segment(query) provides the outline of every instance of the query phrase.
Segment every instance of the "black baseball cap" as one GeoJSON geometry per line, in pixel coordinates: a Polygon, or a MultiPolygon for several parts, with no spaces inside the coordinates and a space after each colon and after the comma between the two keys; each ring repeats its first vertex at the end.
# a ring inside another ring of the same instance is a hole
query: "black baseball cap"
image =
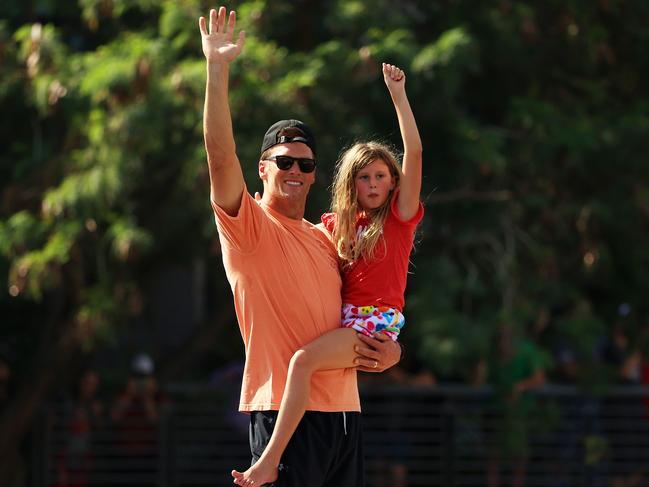
{"type": "Polygon", "coordinates": [[[261,150],[262,155],[267,150],[272,147],[279,144],[297,142],[301,142],[307,145],[312,151],[315,157],[316,151],[316,146],[315,137],[312,131],[306,124],[301,121],[293,119],[282,120],[275,123],[268,129],[263,139],[261,150]],[[288,128],[297,129],[300,133],[297,135],[280,135],[281,131],[288,128]]]}

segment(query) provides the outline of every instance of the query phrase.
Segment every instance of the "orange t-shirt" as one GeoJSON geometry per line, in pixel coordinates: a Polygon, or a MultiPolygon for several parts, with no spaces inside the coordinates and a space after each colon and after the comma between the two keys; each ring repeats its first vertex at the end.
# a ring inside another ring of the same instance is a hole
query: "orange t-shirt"
{"type": "MultiPolygon", "coordinates": [[[[305,220],[293,220],[254,200],[244,188],[239,213],[233,218],[212,202],[221,245],[225,271],[233,292],[236,313],[246,352],[246,356],[239,409],[245,411],[277,410],[280,406],[290,359],[296,350],[321,335],[340,326],[341,306],[341,283],[335,251],[325,233],[305,220]]],[[[360,411],[360,407],[355,368],[315,372],[307,410],[331,412],[340,411],[360,411]]]]}

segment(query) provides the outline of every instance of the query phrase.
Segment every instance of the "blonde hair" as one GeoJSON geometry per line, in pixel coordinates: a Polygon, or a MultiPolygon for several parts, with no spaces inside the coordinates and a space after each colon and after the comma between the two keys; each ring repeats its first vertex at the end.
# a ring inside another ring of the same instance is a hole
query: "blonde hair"
{"type": "Polygon", "coordinates": [[[338,254],[343,261],[343,265],[351,264],[361,258],[372,259],[382,235],[382,228],[390,207],[392,196],[392,190],[386,200],[380,207],[365,212],[370,221],[361,239],[357,241],[357,233],[356,224],[358,216],[363,209],[359,207],[357,196],[355,179],[360,170],[377,160],[384,161],[395,183],[395,189],[399,186],[401,171],[397,158],[389,147],[379,142],[371,141],[358,143],[343,152],[337,162],[332,189],[331,211],[336,214],[336,224],[333,231],[332,239],[338,254]]]}

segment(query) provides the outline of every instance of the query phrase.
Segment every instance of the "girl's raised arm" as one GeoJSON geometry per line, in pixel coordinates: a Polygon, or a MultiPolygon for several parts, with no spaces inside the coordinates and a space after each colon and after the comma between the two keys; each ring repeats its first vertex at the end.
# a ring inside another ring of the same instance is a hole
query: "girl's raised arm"
{"type": "Polygon", "coordinates": [[[383,63],[383,71],[384,79],[392,99],[397,115],[404,148],[404,152],[402,168],[403,176],[400,183],[400,190],[397,202],[400,219],[409,220],[417,213],[419,205],[422,175],[422,147],[421,140],[414,116],[405,91],[405,72],[393,65],[383,63]]]}

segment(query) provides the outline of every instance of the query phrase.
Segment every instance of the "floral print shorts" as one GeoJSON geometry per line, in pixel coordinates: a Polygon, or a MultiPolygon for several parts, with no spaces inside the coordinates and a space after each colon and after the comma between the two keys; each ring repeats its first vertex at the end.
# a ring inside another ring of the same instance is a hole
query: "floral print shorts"
{"type": "Polygon", "coordinates": [[[385,306],[357,306],[349,304],[344,304],[342,308],[342,327],[352,328],[359,332],[371,337],[376,332],[385,332],[392,340],[396,341],[401,329],[405,323],[405,316],[397,309],[385,306]]]}

